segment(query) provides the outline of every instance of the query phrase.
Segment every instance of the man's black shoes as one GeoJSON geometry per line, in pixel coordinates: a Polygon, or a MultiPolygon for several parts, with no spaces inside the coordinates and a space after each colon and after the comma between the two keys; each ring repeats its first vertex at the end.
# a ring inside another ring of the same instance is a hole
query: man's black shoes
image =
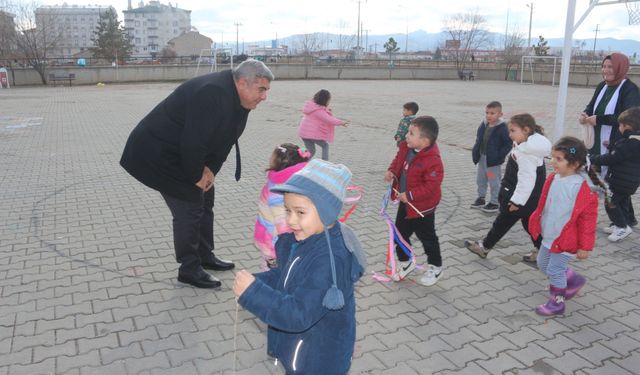
{"type": "Polygon", "coordinates": [[[203,261],[201,264],[204,269],[206,269],[218,271],[225,271],[233,269],[236,265],[234,263],[229,261],[223,260],[215,256],[214,255],[212,261],[207,262],[203,261]]]}
{"type": "Polygon", "coordinates": [[[178,273],[178,281],[184,283],[200,288],[205,288],[209,289],[218,288],[221,286],[221,282],[213,276],[205,272],[201,272],[194,275],[195,274],[178,273]]]}

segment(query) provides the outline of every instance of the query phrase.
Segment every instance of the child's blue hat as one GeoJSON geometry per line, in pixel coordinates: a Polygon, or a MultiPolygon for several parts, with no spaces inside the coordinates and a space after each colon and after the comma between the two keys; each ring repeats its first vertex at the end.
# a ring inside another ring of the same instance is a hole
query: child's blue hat
{"type": "Polygon", "coordinates": [[[334,310],[341,309],[344,305],[344,295],[337,287],[335,264],[329,234],[326,227],[335,223],[342,209],[347,187],[352,175],[349,169],[341,164],[334,164],[323,160],[313,159],[302,169],[294,174],[283,184],[272,187],[270,191],[283,193],[287,192],[300,194],[306,196],[314,203],[324,227],[324,231],[329,250],[333,284],[324,297],[323,304],[327,309],[334,310]]]}

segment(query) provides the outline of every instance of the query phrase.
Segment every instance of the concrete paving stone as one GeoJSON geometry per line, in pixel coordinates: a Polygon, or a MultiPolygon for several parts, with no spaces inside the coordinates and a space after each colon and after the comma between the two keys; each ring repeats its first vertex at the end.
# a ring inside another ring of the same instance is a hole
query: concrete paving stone
{"type": "MultiPolygon", "coordinates": [[[[154,315],[163,312],[171,312],[175,310],[184,310],[185,308],[184,304],[181,299],[177,298],[168,301],[160,302],[150,302],[146,304],[151,314],[154,315]]],[[[163,287],[166,288],[166,285],[163,287]]]]}
{"type": "Polygon", "coordinates": [[[112,309],[113,316],[116,321],[120,321],[128,318],[132,318],[142,316],[147,316],[151,314],[146,303],[141,305],[136,306],[121,308],[116,308],[112,309]]]}
{"type": "Polygon", "coordinates": [[[58,344],[71,340],[82,338],[87,338],[96,337],[96,328],[92,325],[87,325],[81,328],[67,329],[56,329],[56,344],[58,344]]]}
{"type": "Polygon", "coordinates": [[[176,334],[168,337],[155,340],[145,340],[141,342],[143,350],[146,356],[152,355],[160,351],[165,351],[169,349],[183,349],[184,345],[179,335],[176,334]]]}
{"type": "MultiPolygon", "coordinates": [[[[159,322],[155,326],[161,339],[174,334],[175,333],[192,332],[196,332],[199,330],[191,319],[187,319],[176,323],[172,323],[166,324],[159,322]]],[[[169,320],[165,320],[165,322],[171,322],[170,318],[169,320]]]]}
{"type": "Polygon", "coordinates": [[[456,365],[457,368],[461,368],[466,367],[467,363],[473,361],[490,358],[486,354],[479,350],[472,344],[466,344],[462,348],[452,351],[444,351],[440,352],[443,356],[456,365]]]}
{"type": "Polygon", "coordinates": [[[12,351],[18,351],[30,347],[34,347],[40,345],[54,345],[55,341],[55,332],[52,330],[41,334],[26,336],[13,336],[13,342],[12,351]]]}
{"type": "Polygon", "coordinates": [[[119,331],[117,334],[121,345],[128,345],[135,342],[140,342],[144,340],[154,340],[159,339],[155,326],[151,326],[141,330],[127,331],[119,331]]]}
{"type": "Polygon", "coordinates": [[[92,338],[80,338],[77,340],[78,352],[80,354],[87,353],[93,350],[99,349],[110,348],[115,348],[119,347],[118,336],[114,333],[109,333],[102,336],[92,338]]]}
{"type": "Polygon", "coordinates": [[[8,366],[10,367],[16,364],[25,365],[32,363],[33,349],[31,347],[20,350],[13,348],[11,352],[0,356],[0,366],[8,366]]]}
{"type": "Polygon", "coordinates": [[[543,339],[543,336],[528,327],[521,327],[520,330],[508,333],[502,333],[501,336],[514,343],[517,347],[522,348],[526,347],[529,344],[537,340],[543,339]]]}
{"type": "Polygon", "coordinates": [[[563,334],[568,338],[574,341],[579,343],[584,346],[589,346],[597,341],[606,340],[608,337],[600,333],[587,326],[573,332],[563,334]]]}
{"type": "Polygon", "coordinates": [[[630,327],[635,331],[636,331],[640,330],[640,311],[632,311],[625,315],[620,317],[613,317],[613,319],[625,325],[630,327]]]}
{"type": "Polygon", "coordinates": [[[363,356],[353,361],[350,370],[350,374],[375,374],[380,372],[385,369],[385,365],[375,356],[370,352],[363,355],[363,356]]]}
{"type": "Polygon", "coordinates": [[[135,330],[135,326],[132,318],[127,319],[109,322],[101,322],[95,323],[96,327],[96,332],[101,336],[107,335],[110,333],[127,332],[131,332],[135,330]]]}
{"type": "Polygon", "coordinates": [[[570,320],[568,319],[545,319],[545,320],[536,324],[530,324],[526,326],[533,330],[546,338],[550,339],[556,337],[557,334],[561,333],[565,333],[572,332],[572,327],[567,327],[564,323],[570,320]]]}
{"type": "MultiPolygon", "coordinates": [[[[468,326],[469,329],[483,338],[488,339],[496,336],[497,334],[505,332],[512,332],[513,330],[495,319],[490,319],[485,323],[474,324],[468,326]]],[[[468,315],[470,315],[475,318],[474,313],[468,315]]]]}
{"type": "Polygon", "coordinates": [[[636,373],[640,367],[640,351],[636,350],[629,353],[629,355],[621,359],[615,359],[611,360],[611,362],[627,370],[628,371],[636,373]]]}
{"type": "MultiPolygon", "coordinates": [[[[123,295],[128,297],[131,296],[137,296],[141,294],[141,289],[139,284],[134,284],[127,286],[123,286],[111,288],[106,288],[110,299],[112,298],[116,298],[123,295]]],[[[128,298],[128,302],[132,299],[128,298]]],[[[129,302],[130,306],[134,306],[136,305],[131,305],[129,302]]]]}
{"type": "Polygon", "coordinates": [[[363,354],[376,350],[384,351],[390,348],[387,344],[386,346],[384,337],[376,335],[367,335],[358,339],[357,340],[354,347],[354,351],[353,358],[361,358],[363,354]]]}
{"type": "Polygon", "coordinates": [[[67,356],[73,356],[77,354],[76,342],[72,341],[68,341],[61,344],[53,344],[51,347],[49,342],[44,343],[45,346],[35,346],[33,349],[33,362],[39,362],[45,359],[49,358],[53,358],[64,355],[67,356]]]}
{"type": "MultiPolygon", "coordinates": [[[[32,293],[36,291],[37,284],[38,283],[35,282],[27,284],[7,285],[3,286],[3,293],[2,295],[3,299],[22,293],[32,293]]],[[[18,279],[20,278],[15,278],[18,279]]]]}
{"type": "Polygon", "coordinates": [[[441,319],[438,319],[438,323],[452,331],[459,331],[461,328],[468,327],[473,330],[472,327],[480,324],[473,317],[466,313],[460,313],[455,316],[441,319]]]}
{"type": "Polygon", "coordinates": [[[56,373],[61,374],[68,374],[72,373],[72,369],[76,369],[78,373],[80,372],[79,368],[87,366],[95,365],[100,363],[100,358],[98,350],[95,350],[84,354],[71,356],[72,357],[64,356],[60,356],[56,358],[56,373]]]}
{"type": "Polygon", "coordinates": [[[444,341],[455,349],[459,349],[463,347],[467,343],[472,343],[475,341],[481,341],[484,339],[469,329],[470,328],[465,327],[456,332],[447,334],[441,334],[440,336],[444,341]]]}
{"type": "Polygon", "coordinates": [[[169,312],[174,322],[175,321],[180,321],[186,319],[200,317],[204,317],[209,316],[204,306],[200,305],[193,308],[184,308],[178,309],[174,306],[169,312]]]}
{"type": "Polygon", "coordinates": [[[604,322],[605,323],[598,323],[590,324],[589,327],[602,334],[610,338],[614,338],[621,333],[628,332],[633,332],[633,329],[617,321],[612,319],[604,322]]]}
{"type": "Polygon", "coordinates": [[[0,341],[0,354],[6,354],[11,352],[11,348],[13,340],[13,338],[11,334],[7,333],[2,333],[0,341]]]}
{"type": "Polygon", "coordinates": [[[621,367],[616,364],[609,361],[605,361],[602,366],[594,369],[588,368],[582,370],[585,374],[594,375],[608,375],[612,374],[621,375],[631,375],[637,373],[628,370],[621,367]]]}
{"type": "Polygon", "coordinates": [[[622,356],[608,348],[601,343],[594,343],[591,347],[576,349],[572,350],[572,352],[584,358],[588,361],[595,366],[602,366],[604,361],[611,360],[616,358],[620,359],[622,356]]]}
{"type": "Polygon", "coordinates": [[[172,367],[180,365],[185,362],[200,359],[208,360],[212,358],[212,355],[207,346],[203,343],[200,343],[195,346],[191,347],[186,347],[180,350],[168,350],[165,352],[169,358],[172,367]]]}
{"type": "Polygon", "coordinates": [[[40,362],[24,365],[17,364],[10,366],[9,371],[9,375],[28,374],[51,374],[55,373],[55,359],[51,358],[40,362]]]}
{"type": "Polygon", "coordinates": [[[401,375],[399,374],[415,375],[420,374],[411,368],[405,363],[398,363],[396,366],[389,368],[379,372],[380,375],[401,375]]]}
{"type": "Polygon", "coordinates": [[[499,335],[496,336],[484,341],[474,342],[471,344],[480,350],[485,353],[490,357],[496,357],[500,353],[506,350],[514,350],[519,348],[515,344],[510,341],[499,335]]]}
{"type": "Polygon", "coordinates": [[[89,272],[88,274],[84,275],[78,275],[72,276],[72,284],[75,285],[88,283],[93,282],[99,282],[104,281],[104,274],[101,272],[89,272]]]}
{"type": "MultiPolygon", "coordinates": [[[[447,328],[443,326],[436,321],[430,321],[430,322],[415,329],[411,332],[421,340],[427,340],[433,336],[440,336],[444,335],[451,334],[451,331],[447,328]]],[[[376,329],[372,329],[367,326],[362,332],[369,333],[373,333],[376,329]]],[[[387,332],[383,329],[380,329],[375,333],[384,335],[387,332]]],[[[372,324],[375,322],[371,322],[367,324],[376,327],[372,324]]]]}
{"type": "Polygon", "coordinates": [[[555,358],[547,359],[544,361],[550,366],[564,374],[572,373],[582,369],[591,367],[590,363],[585,361],[585,359],[577,355],[572,351],[567,351],[562,355],[555,358]]]}
{"type": "Polygon", "coordinates": [[[640,348],[640,341],[631,337],[631,333],[627,333],[623,334],[619,334],[614,338],[610,340],[600,341],[603,345],[611,349],[617,353],[622,356],[626,356],[632,351],[636,350],[640,348]]]}
{"type": "Polygon", "coordinates": [[[81,303],[75,304],[68,306],[64,305],[60,306],[55,306],[55,317],[60,318],[64,317],[68,315],[87,314],[91,314],[94,312],[90,301],[86,301],[81,303]]]}
{"type": "MultiPolygon", "coordinates": [[[[149,370],[144,370],[140,372],[140,375],[184,375],[199,374],[198,370],[193,363],[187,362],[178,367],[164,368],[156,368],[149,370]]],[[[199,372],[202,374],[212,374],[215,372],[199,372]]]]}
{"type": "Polygon", "coordinates": [[[79,368],[81,375],[107,375],[122,374],[126,374],[127,372],[124,361],[117,361],[107,365],[102,365],[96,364],[97,367],[87,366],[79,368]]]}
{"type": "Polygon", "coordinates": [[[35,332],[37,335],[50,330],[67,329],[75,329],[75,320],[73,316],[69,316],[64,318],[59,319],[47,320],[40,320],[36,321],[36,328],[35,332]]]}
{"type": "Polygon", "coordinates": [[[100,356],[102,364],[108,364],[117,361],[125,360],[131,358],[141,358],[145,356],[142,350],[141,346],[139,342],[133,342],[133,343],[124,345],[114,348],[108,348],[100,349],[100,356]]]}
{"type": "Polygon", "coordinates": [[[485,360],[478,360],[474,361],[474,364],[480,367],[484,370],[491,374],[503,374],[508,371],[515,369],[523,365],[522,363],[505,353],[500,353],[497,357],[493,357],[485,360]]]}
{"type": "Polygon", "coordinates": [[[440,371],[447,370],[451,370],[455,368],[455,365],[452,363],[440,353],[434,353],[431,357],[417,361],[412,361],[406,362],[409,366],[417,371],[421,372],[428,371],[431,373],[436,373],[440,371]]]}
{"type": "MultiPolygon", "coordinates": [[[[102,281],[89,281],[89,290],[91,291],[102,290],[100,289],[118,288],[122,287],[122,283],[120,275],[114,274],[115,278],[111,279],[106,279],[102,281]]],[[[114,299],[115,299],[119,296],[115,296],[114,299]]]]}

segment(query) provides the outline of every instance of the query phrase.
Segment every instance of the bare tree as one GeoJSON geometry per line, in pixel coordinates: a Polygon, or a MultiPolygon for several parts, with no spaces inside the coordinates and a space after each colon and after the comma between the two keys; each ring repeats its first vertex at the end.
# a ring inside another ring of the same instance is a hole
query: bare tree
{"type": "Polygon", "coordinates": [[[443,31],[448,34],[451,40],[459,41],[459,46],[453,49],[456,65],[457,70],[465,69],[466,63],[470,60],[474,50],[491,45],[491,38],[488,30],[486,26],[487,22],[484,16],[480,15],[478,9],[469,13],[460,13],[445,17],[443,24],[443,31]]]}
{"type": "Polygon", "coordinates": [[[301,54],[307,56],[313,54],[311,53],[320,49],[320,40],[316,33],[309,33],[307,34],[301,34],[296,37],[296,42],[297,48],[301,54]]]}
{"type": "Polygon", "coordinates": [[[7,0],[0,0],[0,65],[10,65],[11,61],[14,56],[15,50],[15,44],[16,32],[14,20],[14,15],[10,11],[10,6],[7,0]]]}
{"type": "Polygon", "coordinates": [[[19,2],[13,7],[16,18],[16,28],[17,32],[16,41],[16,48],[19,56],[40,75],[43,84],[47,83],[46,71],[47,67],[47,58],[54,52],[62,34],[59,28],[60,24],[56,22],[56,18],[55,14],[50,16],[38,15],[36,11],[39,7],[36,2],[19,2]]]}
{"type": "Polygon", "coordinates": [[[505,47],[504,52],[503,59],[505,66],[505,80],[508,80],[508,76],[512,66],[520,63],[523,55],[525,54],[526,50],[524,47],[525,43],[524,34],[516,30],[513,32],[506,35],[505,42],[505,47]]]}

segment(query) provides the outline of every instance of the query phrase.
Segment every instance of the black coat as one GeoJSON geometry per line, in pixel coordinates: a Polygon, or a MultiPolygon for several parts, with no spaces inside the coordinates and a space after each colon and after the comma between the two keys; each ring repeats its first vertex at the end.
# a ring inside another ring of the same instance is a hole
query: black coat
{"type": "MultiPolygon", "coordinates": [[[[598,115],[596,118],[596,125],[594,129],[599,139],[600,128],[604,124],[612,126],[611,136],[608,143],[612,144],[621,137],[618,127],[618,123],[617,118],[623,111],[634,106],[640,105],[640,92],[637,85],[628,79],[621,86],[614,114],[608,115],[598,115]]],[[[602,81],[597,86],[591,100],[583,111],[589,116],[593,115],[595,110],[595,103],[600,92],[607,82],[602,81]]],[[[595,145],[589,151],[590,155],[594,154],[595,145]]]]}
{"type": "MultiPolygon", "coordinates": [[[[487,165],[489,167],[500,165],[503,163],[505,158],[511,150],[514,142],[510,139],[506,123],[501,121],[493,130],[488,140],[486,149],[487,165]]],[[[478,128],[475,143],[472,150],[472,159],[475,165],[480,161],[480,147],[484,137],[484,133],[487,128],[487,125],[484,120],[478,128]]]]}
{"type": "Polygon", "coordinates": [[[536,178],[534,187],[526,203],[515,212],[509,212],[508,206],[512,196],[515,192],[518,181],[518,163],[511,157],[509,157],[506,166],[504,176],[502,180],[498,199],[500,204],[500,212],[504,214],[515,215],[521,218],[528,217],[535,211],[543,188],[546,177],[546,172],[544,163],[536,169],[536,178]]]}
{"type": "Polygon", "coordinates": [[[627,195],[633,195],[640,184],[640,132],[634,132],[627,130],[609,149],[609,153],[591,157],[591,162],[596,165],[605,165],[609,167],[605,179],[607,181],[612,192],[627,195]]]}
{"type": "Polygon", "coordinates": [[[144,117],[131,133],[126,144],[120,163],[130,174],[147,186],[169,196],[188,201],[199,201],[203,191],[194,184],[200,181],[205,164],[215,174],[217,174],[233,146],[244,130],[249,111],[241,106],[231,71],[226,71],[204,75],[186,81],[144,117]]]}

